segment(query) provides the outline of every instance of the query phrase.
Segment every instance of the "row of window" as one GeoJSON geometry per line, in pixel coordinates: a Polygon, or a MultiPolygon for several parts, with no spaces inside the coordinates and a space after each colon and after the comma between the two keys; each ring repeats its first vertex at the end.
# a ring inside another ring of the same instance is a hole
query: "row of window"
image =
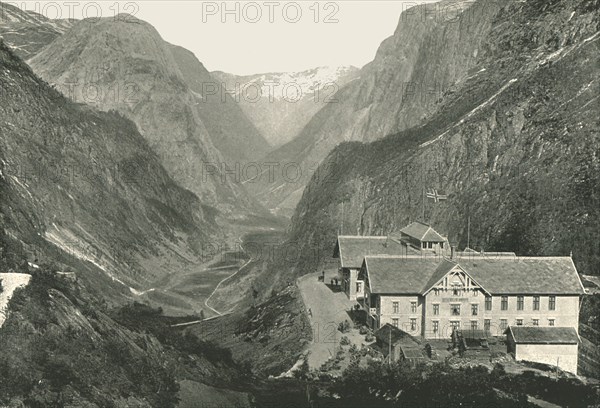
{"type": "MultiPolygon", "coordinates": [[[[485,319],[483,329],[488,332],[491,331],[491,319],[485,319]]],[[[432,321],[432,330],[435,334],[439,332],[439,321],[432,321]]],[[[500,329],[505,330],[508,326],[508,319],[500,319],[500,329]]],[[[479,322],[475,320],[470,322],[470,329],[475,330],[479,329],[479,322]]],[[[460,329],[461,321],[451,321],[450,324],[453,329],[460,329]]],[[[523,326],[523,319],[516,319],[514,323],[518,326],[523,326]]],[[[548,326],[555,326],[555,319],[551,318],[548,321],[548,326]]],[[[539,326],[539,319],[532,319],[532,326],[539,326]]],[[[415,320],[417,319],[410,319],[415,320]]]]}
{"type": "MultiPolygon", "coordinates": [[[[411,304],[411,313],[416,313],[417,311],[417,303],[416,301],[412,301],[411,304]]],[[[398,314],[399,312],[399,302],[393,302],[393,313],[398,314]]]]}
{"type": "MultiPolygon", "coordinates": [[[[416,331],[417,329],[417,320],[416,318],[412,318],[409,320],[410,326],[410,331],[416,331]]],[[[399,319],[397,318],[393,318],[392,321],[392,325],[397,328],[399,327],[399,319]]]]}
{"type": "MultiPolygon", "coordinates": [[[[548,310],[556,310],[556,296],[549,296],[548,303],[548,310]]],[[[451,314],[455,316],[460,315],[461,304],[451,304],[451,314]]],[[[508,296],[501,296],[501,310],[508,310],[508,296]]],[[[524,310],[524,296],[517,296],[517,310],[524,310]]],[[[533,310],[540,310],[540,296],[533,296],[533,310]]],[[[485,302],[485,310],[490,311],[492,310],[492,297],[486,297],[485,302]]],[[[478,316],[478,304],[471,304],[471,316],[478,316]]],[[[417,301],[411,301],[411,313],[417,313],[417,301]]],[[[399,302],[393,302],[393,313],[399,313],[399,302]]],[[[439,315],[439,304],[433,304],[433,315],[439,315]]]]}
{"type": "MultiPolygon", "coordinates": [[[[417,331],[417,318],[410,318],[409,321],[410,327],[410,331],[417,331]]],[[[489,332],[491,329],[491,319],[485,319],[483,329],[489,332]]],[[[432,321],[432,329],[433,333],[439,333],[439,321],[432,321]]],[[[500,329],[505,330],[508,326],[508,319],[500,319],[500,329]]],[[[461,329],[461,321],[451,321],[450,324],[453,329],[461,329]]],[[[475,320],[470,322],[470,329],[475,330],[479,329],[479,322],[475,320]]],[[[399,328],[399,318],[392,318],[392,326],[399,328]]],[[[555,318],[548,318],[548,326],[555,326],[555,318]]],[[[515,319],[515,325],[519,326],[523,326],[523,319],[515,319]]],[[[532,319],[532,326],[539,326],[539,319],[532,319]]]]}
{"type": "MultiPolygon", "coordinates": [[[[556,310],[556,296],[552,295],[548,297],[548,310],[556,310]]],[[[501,310],[508,310],[509,302],[508,296],[501,296],[501,310]]],[[[532,307],[533,310],[540,310],[540,296],[533,296],[532,307]]],[[[517,310],[524,310],[524,296],[517,296],[517,310]]],[[[485,304],[486,310],[492,310],[492,297],[486,297],[485,304]]]]}

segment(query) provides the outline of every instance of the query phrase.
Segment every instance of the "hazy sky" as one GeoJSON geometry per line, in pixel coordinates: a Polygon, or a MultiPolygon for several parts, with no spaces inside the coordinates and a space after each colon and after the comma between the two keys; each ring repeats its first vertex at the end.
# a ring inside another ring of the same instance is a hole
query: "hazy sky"
{"type": "Polygon", "coordinates": [[[26,7],[40,11],[49,18],[57,17],[59,5],[63,17],[67,17],[70,11],[75,18],[103,16],[110,17],[118,11],[127,12],[151,23],[165,40],[193,51],[209,70],[220,70],[237,74],[246,74],[282,71],[298,71],[325,65],[352,65],[360,67],[372,60],[381,41],[394,33],[402,10],[425,1],[410,1],[392,0],[384,1],[352,0],[331,2],[327,1],[227,1],[163,1],[157,0],[128,2],[102,1],[87,1],[79,2],[65,0],[52,2],[8,1],[12,4],[26,3],[26,7]]]}

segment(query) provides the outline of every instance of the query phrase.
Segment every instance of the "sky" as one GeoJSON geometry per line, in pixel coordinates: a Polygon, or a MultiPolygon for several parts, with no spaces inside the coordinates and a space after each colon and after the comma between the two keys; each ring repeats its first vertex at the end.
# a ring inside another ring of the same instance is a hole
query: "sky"
{"type": "Polygon", "coordinates": [[[372,60],[381,42],[395,32],[402,11],[423,1],[379,0],[309,1],[172,1],[156,0],[134,1],[29,1],[7,0],[12,4],[40,12],[50,18],[72,16],[76,18],[101,16],[112,17],[119,12],[129,13],[152,24],[166,41],[191,50],[210,71],[218,70],[240,75],[273,72],[301,71],[320,66],[333,66],[350,65],[361,67],[372,60]]]}

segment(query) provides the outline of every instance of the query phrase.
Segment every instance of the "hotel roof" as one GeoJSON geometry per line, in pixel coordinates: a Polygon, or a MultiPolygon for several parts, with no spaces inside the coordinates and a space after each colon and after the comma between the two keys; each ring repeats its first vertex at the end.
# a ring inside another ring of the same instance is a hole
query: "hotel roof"
{"type": "Polygon", "coordinates": [[[489,259],[482,257],[470,259],[450,260],[445,258],[435,257],[403,256],[389,257],[366,256],[364,262],[372,293],[397,294],[419,294],[423,295],[444,278],[444,276],[457,266],[470,276],[485,291],[494,295],[524,294],[537,295],[568,294],[579,295],[585,293],[577,271],[570,257],[525,257],[489,259]]]}
{"type": "Polygon", "coordinates": [[[402,255],[418,253],[394,238],[383,236],[339,236],[336,245],[334,252],[334,258],[340,257],[342,268],[361,268],[364,257],[370,255],[402,255]]]}

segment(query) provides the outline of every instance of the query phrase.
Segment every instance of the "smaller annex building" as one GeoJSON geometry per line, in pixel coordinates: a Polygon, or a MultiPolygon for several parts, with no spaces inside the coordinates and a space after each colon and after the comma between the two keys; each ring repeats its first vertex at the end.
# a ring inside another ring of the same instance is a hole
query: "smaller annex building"
{"type": "Polygon", "coordinates": [[[350,300],[362,299],[364,295],[364,281],[357,278],[366,255],[397,255],[416,254],[414,250],[395,238],[384,236],[338,236],[336,245],[334,251],[333,257],[339,259],[340,265],[338,273],[342,289],[350,300]]]}
{"type": "Polygon", "coordinates": [[[514,353],[515,360],[520,361],[528,361],[546,364],[552,366],[556,366],[564,371],[577,374],[578,354],[578,346],[580,339],[574,327],[539,327],[509,326],[506,331],[508,351],[514,353]]]}

